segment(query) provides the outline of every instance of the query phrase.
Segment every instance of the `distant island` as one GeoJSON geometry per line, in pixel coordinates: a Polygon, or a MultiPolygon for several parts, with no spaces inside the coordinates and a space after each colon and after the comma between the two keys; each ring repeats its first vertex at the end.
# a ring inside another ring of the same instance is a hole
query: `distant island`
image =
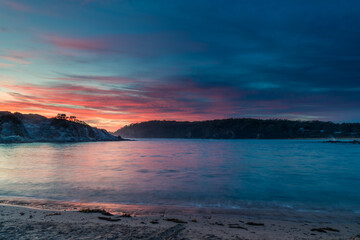
{"type": "Polygon", "coordinates": [[[101,141],[113,141],[124,140],[120,137],[117,137],[102,129],[98,129],[90,126],[83,121],[77,120],[75,116],[72,116],[67,118],[65,114],[60,114],[53,118],[47,118],[43,116],[35,114],[26,114],[6,112],[0,112],[0,143],[11,143],[34,142],[78,142],[101,141]]]}
{"type": "Polygon", "coordinates": [[[284,139],[307,138],[360,138],[360,123],[343,123],[339,124],[331,122],[315,121],[296,121],[276,119],[265,120],[245,118],[229,119],[202,121],[187,122],[171,121],[151,121],[133,124],[124,127],[116,131],[113,135],[129,138],[189,138],[212,139],[284,139]]]}

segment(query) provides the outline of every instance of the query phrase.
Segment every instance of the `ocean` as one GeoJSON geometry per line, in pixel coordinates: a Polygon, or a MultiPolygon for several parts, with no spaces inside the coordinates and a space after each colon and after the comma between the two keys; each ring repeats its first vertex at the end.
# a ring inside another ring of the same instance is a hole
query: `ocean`
{"type": "Polygon", "coordinates": [[[127,204],[145,206],[166,206],[208,208],[231,210],[240,209],[281,211],[285,210],[313,212],[335,212],[360,213],[360,146],[355,144],[337,144],[325,143],[320,140],[214,140],[192,139],[138,139],[137,141],[70,143],[0,144],[0,198],[17,198],[42,199],[82,203],[127,204]]]}

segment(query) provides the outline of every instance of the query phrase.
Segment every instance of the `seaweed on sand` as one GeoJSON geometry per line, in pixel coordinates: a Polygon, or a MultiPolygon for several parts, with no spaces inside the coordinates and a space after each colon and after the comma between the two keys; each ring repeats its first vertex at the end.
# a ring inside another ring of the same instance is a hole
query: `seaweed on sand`
{"type": "Polygon", "coordinates": [[[247,231],[248,229],[239,225],[240,224],[228,224],[229,228],[235,228],[242,229],[247,231]]]}
{"type": "Polygon", "coordinates": [[[45,215],[45,217],[52,216],[62,215],[61,214],[60,212],[55,212],[57,213],[52,213],[45,215]]]}
{"type": "Polygon", "coordinates": [[[99,216],[98,219],[103,220],[115,222],[113,221],[118,221],[122,220],[118,218],[104,217],[99,216]]]}
{"type": "Polygon", "coordinates": [[[112,216],[114,215],[110,213],[103,209],[94,209],[87,208],[79,210],[79,212],[86,213],[99,213],[106,216],[112,216]]]}
{"type": "Polygon", "coordinates": [[[179,219],[173,218],[168,218],[164,219],[164,220],[176,223],[188,223],[179,219]]]}
{"type": "Polygon", "coordinates": [[[129,218],[133,217],[129,214],[125,213],[121,215],[120,216],[120,217],[129,218]]]}
{"type": "Polygon", "coordinates": [[[314,228],[310,230],[313,231],[325,233],[327,233],[327,231],[337,232],[341,232],[337,229],[336,229],[329,227],[325,227],[323,228],[314,228]]]}
{"type": "Polygon", "coordinates": [[[260,223],[250,222],[245,223],[248,225],[255,226],[264,226],[264,223],[260,223]]]}

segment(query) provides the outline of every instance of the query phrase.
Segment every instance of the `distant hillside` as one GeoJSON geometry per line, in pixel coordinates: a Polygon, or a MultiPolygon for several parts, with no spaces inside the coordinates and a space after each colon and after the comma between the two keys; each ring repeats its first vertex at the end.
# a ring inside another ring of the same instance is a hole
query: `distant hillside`
{"type": "Polygon", "coordinates": [[[230,119],[190,122],[164,121],[152,121],[133,124],[124,127],[115,132],[114,135],[120,135],[127,138],[196,138],[219,139],[280,139],[303,138],[328,138],[330,137],[343,138],[349,137],[354,138],[360,138],[360,123],[348,123],[336,124],[331,122],[311,121],[270,120],[264,120],[243,118],[241,119],[230,119]]]}
{"type": "Polygon", "coordinates": [[[110,134],[105,130],[92,127],[88,125],[72,122],[66,120],[53,118],[49,119],[40,115],[32,114],[27,114],[4,112],[0,112],[0,143],[25,142],[77,142],[100,141],[114,141],[121,139],[110,134]]]}

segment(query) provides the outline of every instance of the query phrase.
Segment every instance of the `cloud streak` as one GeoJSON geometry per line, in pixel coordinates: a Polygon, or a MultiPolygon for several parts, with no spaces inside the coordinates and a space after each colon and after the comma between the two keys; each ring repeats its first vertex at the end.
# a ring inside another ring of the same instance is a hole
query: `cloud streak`
{"type": "Polygon", "coordinates": [[[14,67],[14,64],[5,63],[1,63],[0,61],[0,68],[10,68],[14,67]]]}
{"type": "Polygon", "coordinates": [[[118,87],[98,87],[72,84],[42,85],[26,84],[28,85],[0,84],[12,99],[3,102],[2,111],[9,107],[17,110],[22,109],[28,111],[45,112],[47,116],[53,116],[56,111],[63,111],[70,114],[75,114],[84,120],[91,121],[96,117],[96,124],[109,129],[114,130],[125,123],[136,122],[154,119],[187,120],[202,120],[227,117],[237,117],[241,116],[267,118],[274,116],[306,119],[305,115],[316,116],[321,119],[344,104],[343,95],[354,100],[350,107],[356,107],[360,99],[356,93],[342,92],[331,92],[338,98],[328,98],[327,93],[319,94],[299,92],[285,93],[280,90],[276,92],[267,90],[252,89],[242,90],[224,86],[202,87],[192,80],[185,82],[168,82],[153,84],[143,84],[134,89],[118,87]],[[115,126],[114,121],[119,125],[115,126]]]}
{"type": "Polygon", "coordinates": [[[36,108],[47,109],[52,113],[52,109],[66,110],[66,112],[80,114],[83,119],[89,120],[89,116],[94,116],[94,111],[100,117],[105,117],[106,120],[114,119],[132,121],[137,121],[153,119],[178,119],[181,114],[183,120],[199,118],[213,117],[215,114],[206,113],[210,110],[215,110],[216,114],[220,111],[224,111],[235,106],[226,103],[225,95],[237,94],[225,89],[212,89],[204,90],[194,85],[190,86],[182,87],[178,84],[172,85],[144,86],[140,89],[132,90],[96,88],[97,87],[87,87],[78,85],[66,84],[54,86],[22,85],[8,85],[2,84],[1,87],[8,89],[8,93],[14,100],[4,102],[5,106],[11,105],[14,107],[32,109],[36,108]],[[89,115],[81,114],[89,111],[89,115]],[[225,102],[218,101],[223,98],[225,102]],[[197,102],[196,100],[202,101],[202,103],[197,102]]]}
{"type": "Polygon", "coordinates": [[[79,38],[75,38],[63,37],[52,35],[47,35],[49,36],[44,36],[43,39],[47,42],[57,47],[61,48],[78,50],[97,51],[102,51],[107,49],[108,47],[108,43],[104,40],[91,39],[79,38]]]}
{"type": "Polygon", "coordinates": [[[354,0],[343,2],[334,0],[307,2],[301,1],[259,0],[255,3],[247,1],[216,1],[194,0],[172,1],[158,0],[156,4],[145,1],[94,1],[89,4],[85,1],[35,1],[30,4],[20,0],[12,1],[4,0],[0,12],[4,18],[0,30],[3,34],[1,38],[0,67],[10,77],[1,79],[1,109],[42,113],[51,116],[59,111],[80,115],[84,119],[114,130],[125,123],[155,119],[198,120],[233,117],[290,118],[331,120],[336,121],[360,121],[358,107],[360,103],[360,27],[359,2],[354,0]],[[11,29],[24,29],[24,31],[8,31],[11,29]]]}
{"type": "Polygon", "coordinates": [[[124,55],[138,58],[149,57],[154,57],[164,55],[179,54],[197,52],[202,52],[206,49],[206,45],[199,42],[194,42],[177,32],[157,32],[159,33],[137,34],[118,34],[109,36],[93,37],[68,37],[51,34],[41,35],[40,39],[46,43],[50,44],[57,48],[65,50],[76,50],[91,53],[95,53],[109,55],[124,55]]]}
{"type": "Polygon", "coordinates": [[[17,2],[18,1],[2,0],[3,3],[10,8],[17,11],[24,12],[31,12],[33,11],[32,7],[29,6],[25,4],[17,2]]]}

